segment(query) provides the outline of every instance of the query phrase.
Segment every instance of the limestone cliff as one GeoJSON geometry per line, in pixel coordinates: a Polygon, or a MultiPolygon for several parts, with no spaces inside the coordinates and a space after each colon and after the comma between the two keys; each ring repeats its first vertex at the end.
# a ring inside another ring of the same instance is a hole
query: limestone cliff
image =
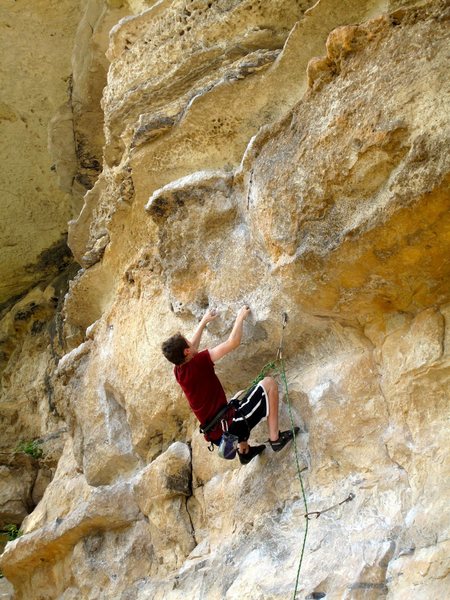
{"type": "MultiPolygon", "coordinates": [[[[159,346],[173,331],[191,332],[208,305],[221,313],[204,334],[204,345],[216,344],[226,336],[242,303],[252,306],[241,347],[216,365],[228,394],[247,385],[267,361],[274,359],[281,335],[281,314],[289,314],[284,339],[288,393],[294,419],[302,431],[296,442],[309,511],[333,509],[310,521],[296,598],[419,600],[447,596],[449,585],[448,420],[450,358],[449,219],[449,103],[448,60],[450,6],[447,1],[375,0],[177,0],[110,2],[84,1],[73,51],[73,87],[79,98],[55,117],[75,123],[71,136],[52,145],[61,186],[73,199],[67,240],[77,264],[28,292],[19,302],[10,302],[0,324],[3,348],[2,406],[5,456],[0,476],[14,494],[0,496],[5,513],[21,525],[24,535],[6,545],[0,565],[17,598],[110,599],[282,600],[293,596],[305,525],[305,507],[292,446],[275,455],[270,448],[245,467],[210,454],[159,346]],[[25,431],[46,449],[46,459],[29,459],[14,450],[15,439],[25,431]],[[67,161],[67,147],[85,148],[86,153],[67,161]],[[87,192],[80,207],[80,184],[87,192]]],[[[280,380],[282,427],[290,426],[286,392],[280,380]]],[[[263,423],[252,434],[256,442],[268,437],[263,423]]]]}

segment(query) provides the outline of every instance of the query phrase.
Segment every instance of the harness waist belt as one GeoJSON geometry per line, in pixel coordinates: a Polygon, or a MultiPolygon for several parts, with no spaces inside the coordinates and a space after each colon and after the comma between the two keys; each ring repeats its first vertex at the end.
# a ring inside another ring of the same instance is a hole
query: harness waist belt
{"type": "Polygon", "coordinates": [[[223,406],[213,418],[208,422],[204,425],[200,425],[200,432],[204,434],[211,430],[226,413],[231,407],[236,410],[239,404],[238,400],[232,399],[230,402],[223,406]]]}

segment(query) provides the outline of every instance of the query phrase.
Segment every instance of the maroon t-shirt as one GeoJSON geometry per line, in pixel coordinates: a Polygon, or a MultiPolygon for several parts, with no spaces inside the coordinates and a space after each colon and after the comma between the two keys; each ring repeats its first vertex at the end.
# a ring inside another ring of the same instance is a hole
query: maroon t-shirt
{"type": "MultiPolygon", "coordinates": [[[[190,406],[200,423],[205,424],[213,418],[217,413],[227,402],[225,393],[221,384],[214,370],[214,364],[211,359],[208,348],[200,352],[187,362],[181,365],[176,365],[174,369],[175,378],[183,390],[186,396],[190,406]]],[[[210,436],[212,440],[217,436],[210,436]]],[[[218,437],[221,435],[221,429],[218,435],[218,437]]]]}

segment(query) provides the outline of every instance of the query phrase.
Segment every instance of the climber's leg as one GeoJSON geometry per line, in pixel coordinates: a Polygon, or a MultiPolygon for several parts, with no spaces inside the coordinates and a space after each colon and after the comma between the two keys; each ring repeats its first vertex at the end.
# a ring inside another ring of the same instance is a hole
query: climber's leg
{"type": "Polygon", "coordinates": [[[279,412],[279,399],[278,386],[275,380],[271,377],[265,377],[261,382],[261,383],[265,390],[268,402],[268,410],[267,421],[269,433],[269,438],[272,442],[278,439],[279,429],[278,410],[279,412]]]}

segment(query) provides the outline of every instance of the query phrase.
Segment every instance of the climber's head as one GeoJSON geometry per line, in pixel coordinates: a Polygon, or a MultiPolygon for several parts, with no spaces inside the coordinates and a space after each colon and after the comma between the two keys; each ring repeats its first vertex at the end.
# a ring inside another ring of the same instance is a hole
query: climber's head
{"type": "Polygon", "coordinates": [[[188,340],[178,332],[178,333],[172,336],[162,343],[162,351],[167,360],[176,365],[180,365],[190,358],[194,349],[188,340]]]}

